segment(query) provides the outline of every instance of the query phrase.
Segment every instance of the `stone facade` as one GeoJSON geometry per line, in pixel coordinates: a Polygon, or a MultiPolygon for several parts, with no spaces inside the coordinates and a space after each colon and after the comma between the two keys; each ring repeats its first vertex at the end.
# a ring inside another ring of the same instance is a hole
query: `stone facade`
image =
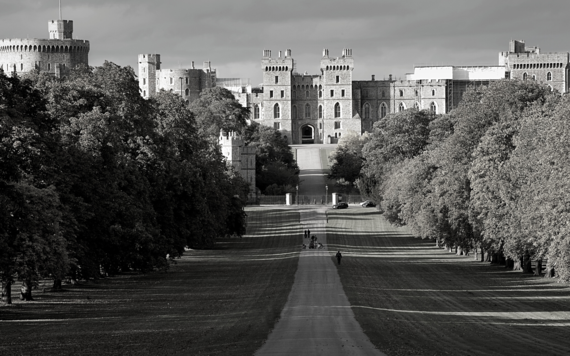
{"type": "Polygon", "coordinates": [[[81,40],[75,40],[72,38],[73,30],[73,21],[65,20],[53,20],[48,23],[48,27],[50,39],[0,39],[0,69],[4,70],[8,75],[15,73],[19,75],[29,72],[35,69],[58,76],[64,75],[70,69],[82,64],[88,65],[88,58],[90,47],[89,41],[81,40]]]}
{"type": "Polygon", "coordinates": [[[142,96],[148,98],[155,95],[161,90],[171,91],[181,95],[187,101],[192,102],[198,98],[202,90],[216,86],[216,70],[211,68],[211,62],[204,62],[203,69],[198,69],[194,67],[194,61],[189,69],[161,69],[160,54],[139,54],[138,61],[138,78],[142,96]]]}
{"type": "Polygon", "coordinates": [[[242,137],[234,132],[227,133],[222,131],[219,138],[219,143],[223,154],[226,159],[228,164],[234,167],[234,168],[250,186],[250,194],[249,199],[251,200],[255,197],[256,191],[256,170],[255,147],[249,147],[245,145],[242,137]]]}
{"type": "MultiPolygon", "coordinates": [[[[261,61],[262,83],[260,88],[252,88],[247,81],[236,79],[217,79],[207,66],[196,75],[188,99],[193,100],[203,88],[218,85],[226,87],[231,90],[242,105],[250,108],[252,120],[264,125],[279,129],[291,144],[312,143],[335,143],[349,132],[363,133],[372,129],[374,122],[389,114],[412,108],[432,111],[439,114],[446,113],[457,107],[468,87],[486,85],[493,81],[506,79],[537,80],[562,93],[567,93],[569,89],[568,77],[569,53],[557,53],[541,54],[539,48],[526,46],[523,41],[510,41],[509,51],[500,53],[498,66],[416,66],[413,73],[407,74],[405,79],[393,79],[390,74],[388,79],[376,80],[373,74],[370,80],[354,80],[352,74],[355,64],[351,49],[344,49],[339,57],[330,57],[328,49],[323,50],[318,74],[298,74],[291,50],[279,51],[277,56],[273,58],[270,50],[264,50],[261,61]]],[[[163,75],[165,83],[152,87],[146,84],[151,81],[152,75],[146,62],[159,63],[155,70],[160,70],[160,55],[145,55],[151,57],[139,59],[139,78],[144,96],[162,88],[187,95],[185,83],[180,84],[176,79],[185,78],[186,72],[169,70],[170,76],[163,75]]]]}
{"type": "Polygon", "coordinates": [[[549,85],[554,90],[564,93],[568,92],[569,86],[568,80],[569,70],[569,53],[540,53],[540,48],[536,47],[527,47],[523,41],[511,40],[508,52],[501,52],[499,55],[499,62],[505,66],[510,74],[510,79],[533,80],[549,85]]]}

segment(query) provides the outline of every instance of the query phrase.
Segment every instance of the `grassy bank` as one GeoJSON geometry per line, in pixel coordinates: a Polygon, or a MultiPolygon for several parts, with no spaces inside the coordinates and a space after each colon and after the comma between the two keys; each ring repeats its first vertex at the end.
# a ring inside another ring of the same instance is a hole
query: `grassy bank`
{"type": "Polygon", "coordinates": [[[328,249],[334,251],[340,249],[345,257],[338,269],[343,286],[358,321],[375,346],[388,355],[557,355],[570,354],[570,344],[566,335],[570,324],[570,288],[555,281],[506,270],[502,267],[473,261],[473,257],[457,256],[435,247],[433,242],[412,238],[405,229],[392,227],[374,209],[352,208],[342,211],[329,211],[329,223],[327,229],[328,249]]]}
{"type": "Polygon", "coordinates": [[[144,275],[124,275],[74,286],[66,286],[64,292],[56,293],[36,291],[34,302],[17,302],[11,307],[0,306],[0,355],[7,355],[251,355],[265,340],[280,314],[291,288],[298,262],[298,245],[300,237],[298,213],[274,210],[262,212],[252,208],[249,213],[248,235],[240,239],[222,240],[213,250],[190,251],[169,272],[144,275]]]}

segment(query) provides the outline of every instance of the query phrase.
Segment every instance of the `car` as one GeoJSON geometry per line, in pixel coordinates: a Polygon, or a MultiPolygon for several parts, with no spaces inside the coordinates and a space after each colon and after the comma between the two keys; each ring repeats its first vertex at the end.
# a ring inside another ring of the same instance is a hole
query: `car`
{"type": "Polygon", "coordinates": [[[359,204],[361,205],[361,206],[366,208],[369,207],[375,207],[376,205],[376,204],[369,200],[367,200],[359,204]]]}
{"type": "Polygon", "coordinates": [[[333,204],[333,209],[344,209],[348,208],[348,204],[344,202],[340,202],[338,203],[334,205],[333,204]]]}

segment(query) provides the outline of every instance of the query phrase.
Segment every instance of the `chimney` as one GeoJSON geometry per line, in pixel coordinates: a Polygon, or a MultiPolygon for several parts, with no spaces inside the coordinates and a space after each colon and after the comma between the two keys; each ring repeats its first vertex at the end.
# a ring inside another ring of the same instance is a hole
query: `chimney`
{"type": "Polygon", "coordinates": [[[287,49],[285,52],[285,57],[291,57],[291,49],[287,49]]]}
{"type": "Polygon", "coordinates": [[[392,81],[392,74],[389,74],[389,81],[392,81]]]}
{"type": "Polygon", "coordinates": [[[374,81],[375,81],[375,75],[373,75],[375,74],[371,75],[371,80],[374,81]]]}
{"type": "Polygon", "coordinates": [[[329,50],[327,49],[323,49],[323,57],[328,57],[329,55],[329,50]]]}
{"type": "Polygon", "coordinates": [[[278,54],[278,58],[281,58],[282,56],[282,51],[279,51],[278,54]]]}

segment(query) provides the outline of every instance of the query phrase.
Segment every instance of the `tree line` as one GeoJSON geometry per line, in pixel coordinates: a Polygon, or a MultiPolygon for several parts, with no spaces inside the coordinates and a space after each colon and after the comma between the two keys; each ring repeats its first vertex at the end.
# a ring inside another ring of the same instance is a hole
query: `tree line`
{"type": "MultiPolygon", "coordinates": [[[[221,236],[244,234],[246,216],[243,206],[249,192],[249,185],[227,165],[218,145],[220,130],[250,131],[249,144],[263,146],[260,152],[270,150],[274,143],[259,137],[272,135],[263,129],[247,126],[249,110],[241,106],[229,91],[218,87],[204,92],[200,99],[188,105],[180,96],[164,91],[147,101],[140,96],[138,82],[132,69],[106,62],[100,67],[74,69],[68,77],[60,78],[34,72],[21,78],[0,73],[0,276],[4,301],[11,302],[11,285],[22,280],[22,298],[31,300],[33,287],[43,278],[53,278],[55,289],[61,288],[63,279],[86,279],[128,271],[164,270],[188,248],[208,248],[221,236]]],[[[265,161],[280,160],[273,155],[265,161]]]]}
{"type": "Polygon", "coordinates": [[[476,259],[503,264],[510,268],[531,272],[531,260],[537,260],[535,274],[539,274],[545,261],[546,275],[565,281],[570,280],[570,150],[570,97],[551,91],[549,87],[531,81],[503,80],[484,86],[470,88],[464,95],[459,106],[447,114],[437,115],[427,111],[410,110],[389,115],[375,123],[370,135],[350,138],[340,146],[331,158],[333,178],[353,181],[362,193],[378,203],[384,215],[393,225],[407,225],[416,236],[435,240],[438,245],[456,249],[459,254],[473,253],[476,259]]]}

